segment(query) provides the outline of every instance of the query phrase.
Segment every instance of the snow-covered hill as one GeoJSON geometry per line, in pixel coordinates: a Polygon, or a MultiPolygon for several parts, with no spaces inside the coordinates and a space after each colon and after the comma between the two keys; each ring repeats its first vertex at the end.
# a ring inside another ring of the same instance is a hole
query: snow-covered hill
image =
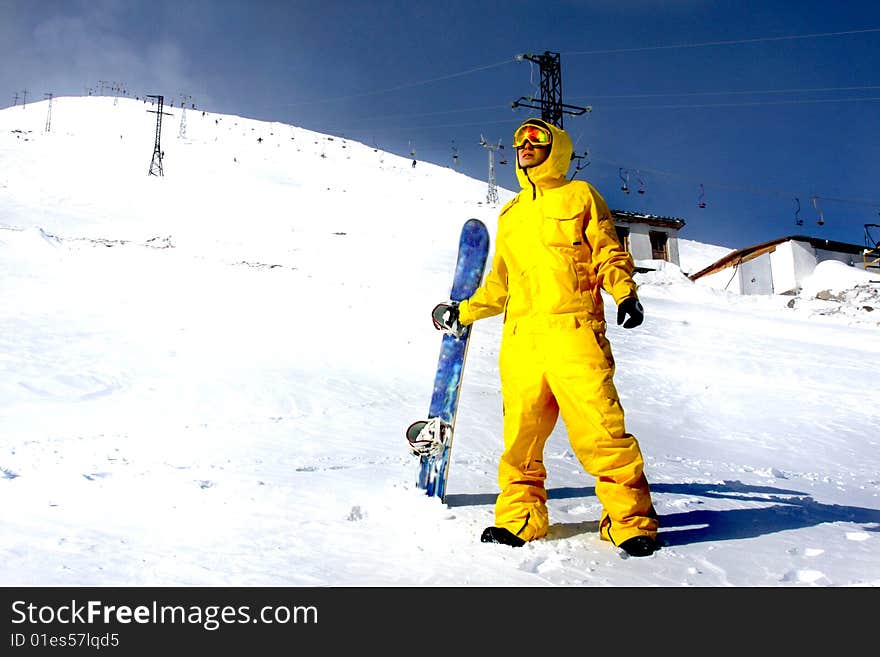
{"type": "Polygon", "coordinates": [[[733,249],[721,246],[706,244],[689,239],[678,237],[679,259],[680,269],[686,274],[693,274],[712,264],[724,256],[733,251],[733,249]]]}
{"type": "Polygon", "coordinates": [[[608,323],[628,425],[642,445],[661,523],[663,549],[648,559],[629,559],[596,536],[600,508],[590,479],[576,462],[560,422],[546,449],[552,527],[548,538],[517,549],[479,543],[479,533],[492,519],[502,420],[497,365],[500,319],[485,320],[474,329],[462,393],[447,505],[414,488],[416,463],[408,451],[403,430],[427,411],[440,342],[428,316],[435,303],[448,297],[459,228],[467,217],[479,217],[494,231],[498,207],[485,203],[486,184],[445,168],[392,156],[366,145],[280,124],[194,111],[167,108],[162,131],[164,176],[150,176],[157,115],[141,100],[56,97],[47,133],[47,101],[0,110],[0,522],[0,585],[268,586],[877,586],[880,582],[880,448],[876,374],[871,368],[880,356],[880,311],[847,286],[833,298],[737,296],[694,285],[682,274],[729,250],[682,239],[682,265],[638,276],[647,321],[632,332],[608,323]],[[817,313],[818,302],[846,307],[846,313],[817,313]]]}

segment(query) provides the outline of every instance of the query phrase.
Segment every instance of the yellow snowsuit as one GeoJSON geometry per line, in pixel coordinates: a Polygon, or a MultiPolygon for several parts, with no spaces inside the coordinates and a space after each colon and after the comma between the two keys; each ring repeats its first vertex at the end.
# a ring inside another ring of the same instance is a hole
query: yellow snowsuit
{"type": "Polygon", "coordinates": [[[638,441],[625,430],[624,415],[613,380],[615,365],[606,333],[601,287],[618,302],[636,295],[632,258],[621,246],[606,202],[588,182],[566,180],[573,148],[567,132],[545,123],[554,135],[549,156],[541,165],[515,171],[523,190],[500,210],[492,266],[482,286],[459,306],[459,320],[463,325],[505,312],[499,363],[504,411],[504,450],[499,462],[498,481],[501,491],[495,504],[495,524],[528,541],[546,536],[549,524],[543,450],[561,412],[572,448],[585,470],[596,477],[595,492],[603,507],[599,536],[616,544],[641,534],[655,538],[658,527],[638,441]]]}

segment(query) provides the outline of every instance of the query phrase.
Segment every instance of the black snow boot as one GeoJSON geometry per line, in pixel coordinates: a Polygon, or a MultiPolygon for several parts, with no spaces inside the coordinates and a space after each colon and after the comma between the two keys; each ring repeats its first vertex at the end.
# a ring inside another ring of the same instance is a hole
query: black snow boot
{"type": "Polygon", "coordinates": [[[640,557],[649,556],[655,552],[659,547],[656,540],[646,535],[639,535],[626,540],[618,546],[625,551],[629,556],[636,557],[640,557]]]}
{"type": "Polygon", "coordinates": [[[512,533],[507,529],[491,526],[485,529],[482,534],[480,540],[485,543],[495,543],[507,545],[513,547],[522,547],[526,542],[512,533]]]}

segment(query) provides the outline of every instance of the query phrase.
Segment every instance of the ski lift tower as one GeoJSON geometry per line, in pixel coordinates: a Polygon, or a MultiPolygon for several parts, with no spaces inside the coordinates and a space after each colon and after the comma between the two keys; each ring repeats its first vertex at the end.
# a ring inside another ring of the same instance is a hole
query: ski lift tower
{"type": "Polygon", "coordinates": [[[164,154],[161,148],[161,138],[162,116],[172,114],[164,112],[164,95],[147,95],[148,98],[153,98],[157,100],[157,110],[146,110],[157,115],[154,149],[148,175],[164,176],[163,167],[163,160],[164,154]]]}
{"type": "Polygon", "coordinates": [[[181,116],[178,135],[178,139],[185,139],[187,135],[186,134],[186,106],[187,102],[191,103],[192,95],[183,95],[182,93],[180,107],[181,105],[181,116]]]}
{"type": "Polygon", "coordinates": [[[45,132],[49,133],[51,129],[51,115],[52,105],[53,93],[47,93],[43,94],[48,98],[48,105],[46,122],[45,127],[45,132]]]}
{"type": "Polygon", "coordinates": [[[541,72],[540,99],[538,100],[530,96],[521,97],[512,103],[512,108],[525,107],[541,110],[541,119],[559,128],[563,128],[563,114],[574,116],[590,111],[592,107],[580,107],[562,103],[562,96],[561,61],[559,53],[545,51],[542,55],[524,54],[515,56],[518,61],[527,60],[538,64],[541,72]]]}
{"type": "Polygon", "coordinates": [[[504,147],[500,139],[497,145],[493,145],[488,143],[485,138],[481,135],[480,144],[488,150],[489,162],[489,174],[487,198],[487,203],[493,204],[497,204],[499,200],[496,181],[494,161],[494,152],[497,150],[503,150],[504,147]]]}

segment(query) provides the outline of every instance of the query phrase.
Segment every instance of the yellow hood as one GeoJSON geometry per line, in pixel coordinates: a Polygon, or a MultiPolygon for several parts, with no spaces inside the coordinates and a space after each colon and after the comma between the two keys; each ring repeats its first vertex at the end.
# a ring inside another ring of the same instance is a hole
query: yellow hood
{"type": "Polygon", "coordinates": [[[549,188],[556,187],[566,182],[573,151],[573,146],[569,135],[563,130],[540,119],[530,119],[526,122],[538,124],[548,129],[553,136],[550,154],[546,160],[539,165],[525,169],[520,168],[517,157],[516,175],[522,189],[531,190],[533,185],[539,188],[549,188]]]}

